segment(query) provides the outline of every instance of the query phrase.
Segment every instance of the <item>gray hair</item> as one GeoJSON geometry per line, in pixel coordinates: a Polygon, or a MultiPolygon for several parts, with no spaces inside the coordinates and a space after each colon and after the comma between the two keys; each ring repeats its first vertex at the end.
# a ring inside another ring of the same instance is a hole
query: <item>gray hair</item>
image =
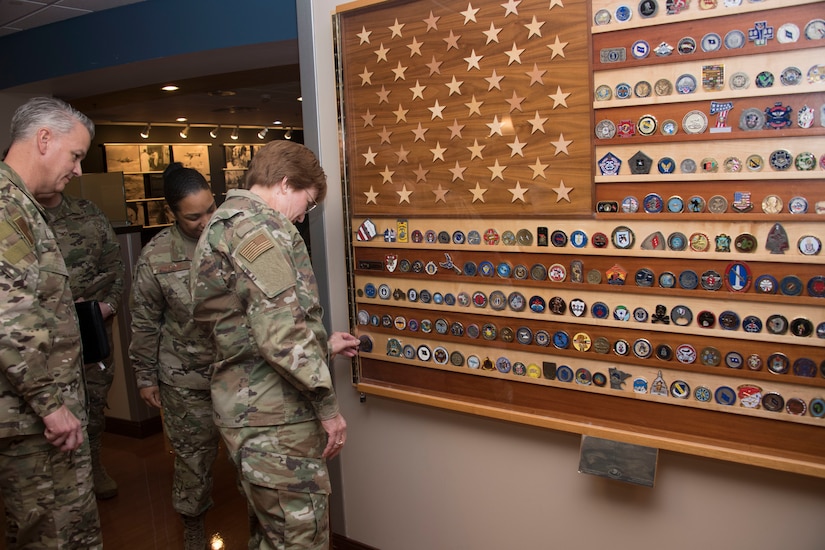
{"type": "Polygon", "coordinates": [[[95,133],[94,123],[85,115],[67,103],[59,99],[51,97],[36,97],[31,99],[17,109],[12,119],[10,130],[11,144],[32,136],[39,129],[45,127],[50,129],[59,134],[68,134],[77,122],[83,124],[93,140],[95,133]]]}

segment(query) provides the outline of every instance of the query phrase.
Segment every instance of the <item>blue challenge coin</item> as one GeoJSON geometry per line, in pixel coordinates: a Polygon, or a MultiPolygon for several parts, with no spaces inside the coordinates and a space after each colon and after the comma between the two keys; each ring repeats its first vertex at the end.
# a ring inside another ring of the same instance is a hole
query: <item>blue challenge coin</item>
{"type": "Polygon", "coordinates": [[[604,319],[608,317],[609,313],[609,308],[605,303],[601,302],[596,302],[591,305],[591,313],[595,318],[600,319],[604,319]]]}
{"type": "Polygon", "coordinates": [[[585,247],[588,243],[588,237],[582,230],[576,230],[570,234],[570,241],[572,245],[576,248],[581,248],[585,247]]]}
{"type": "Polygon", "coordinates": [[[364,292],[367,298],[373,298],[375,297],[377,292],[376,289],[375,285],[372,283],[367,283],[364,288],[364,292]]]}
{"type": "Polygon", "coordinates": [[[566,349],[569,345],[569,336],[566,332],[562,331],[558,331],[554,333],[552,338],[554,346],[559,349],[566,349]]]}
{"type": "Polygon", "coordinates": [[[736,392],[731,388],[727,386],[721,386],[717,388],[714,394],[714,398],[716,402],[722,405],[731,406],[736,402],[736,392]]]}
{"type": "Polygon", "coordinates": [[[574,373],[570,366],[562,365],[557,368],[556,373],[556,377],[559,381],[563,382],[568,383],[572,381],[574,377],[574,373]]]}
{"type": "Polygon", "coordinates": [[[651,193],[644,197],[643,202],[643,207],[646,213],[658,213],[662,211],[664,207],[664,202],[661,196],[655,193],[651,193]]]}
{"type": "Polygon", "coordinates": [[[483,276],[488,277],[492,277],[495,271],[495,269],[492,263],[488,261],[484,261],[479,264],[479,273],[483,276]]]}

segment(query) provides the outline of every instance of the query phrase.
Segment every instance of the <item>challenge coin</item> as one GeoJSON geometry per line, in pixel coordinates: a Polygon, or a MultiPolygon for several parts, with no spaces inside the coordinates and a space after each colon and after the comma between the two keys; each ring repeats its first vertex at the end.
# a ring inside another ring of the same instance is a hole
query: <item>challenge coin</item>
{"type": "Polygon", "coordinates": [[[702,133],[707,129],[708,121],[707,117],[702,111],[694,110],[687,113],[683,118],[682,123],[682,127],[685,132],[689,134],[698,134],[702,133]]]}

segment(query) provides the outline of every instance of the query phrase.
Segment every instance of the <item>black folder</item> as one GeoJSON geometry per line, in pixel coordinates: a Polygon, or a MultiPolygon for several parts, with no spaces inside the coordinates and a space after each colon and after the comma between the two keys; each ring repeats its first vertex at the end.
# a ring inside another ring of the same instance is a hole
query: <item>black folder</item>
{"type": "Polygon", "coordinates": [[[111,351],[104,321],[97,301],[84,301],[75,303],[81,335],[83,356],[83,360],[84,364],[99,362],[108,357],[111,351]]]}

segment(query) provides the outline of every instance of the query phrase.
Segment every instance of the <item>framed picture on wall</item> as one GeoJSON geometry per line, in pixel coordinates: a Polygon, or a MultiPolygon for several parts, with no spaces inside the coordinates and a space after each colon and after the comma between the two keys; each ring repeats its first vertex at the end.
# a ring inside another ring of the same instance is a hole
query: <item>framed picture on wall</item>
{"type": "Polygon", "coordinates": [[[231,189],[235,189],[239,187],[245,176],[247,170],[232,170],[228,169],[224,170],[225,182],[225,187],[227,191],[231,189]]]}
{"type": "Polygon", "coordinates": [[[201,173],[207,180],[211,182],[211,178],[209,158],[209,145],[172,145],[172,156],[175,162],[180,162],[183,166],[194,169],[201,173]]]}
{"type": "Polygon", "coordinates": [[[140,166],[142,172],[161,172],[170,164],[170,147],[167,145],[155,145],[140,145],[140,166]]]}
{"type": "Polygon", "coordinates": [[[159,200],[161,201],[152,201],[148,203],[148,225],[163,225],[171,223],[166,214],[165,201],[159,200]]]}
{"type": "Polygon", "coordinates": [[[225,145],[226,165],[226,169],[244,169],[248,168],[252,154],[251,145],[241,144],[225,145]]]}
{"type": "Polygon", "coordinates": [[[138,145],[105,145],[106,172],[113,172],[136,173],[141,171],[140,154],[138,145]]]}
{"type": "Polygon", "coordinates": [[[126,174],[124,177],[124,185],[126,200],[133,199],[145,198],[144,178],[142,174],[126,174]]]}
{"type": "Polygon", "coordinates": [[[140,202],[128,202],[127,205],[127,213],[128,219],[131,225],[146,225],[144,207],[144,203],[140,202]]]}

